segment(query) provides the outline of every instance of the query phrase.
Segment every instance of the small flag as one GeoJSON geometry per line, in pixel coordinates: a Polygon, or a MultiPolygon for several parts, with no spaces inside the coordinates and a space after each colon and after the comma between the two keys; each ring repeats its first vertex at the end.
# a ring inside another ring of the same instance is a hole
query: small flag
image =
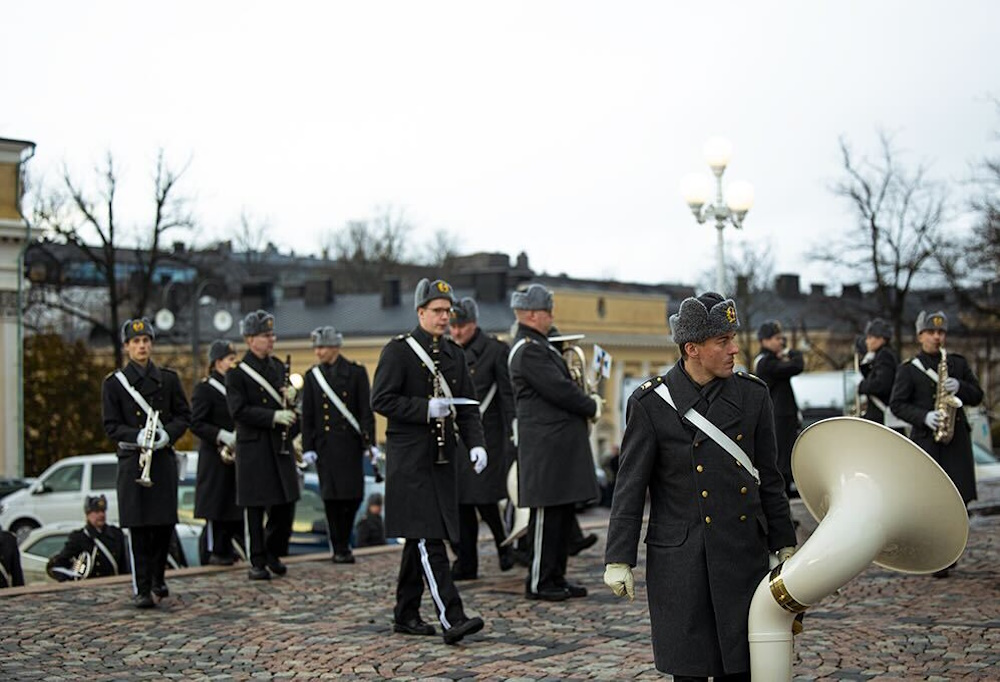
{"type": "Polygon", "coordinates": [[[612,356],[595,343],[593,354],[593,367],[595,374],[600,374],[606,378],[610,378],[610,371],[612,360],[612,356]]]}

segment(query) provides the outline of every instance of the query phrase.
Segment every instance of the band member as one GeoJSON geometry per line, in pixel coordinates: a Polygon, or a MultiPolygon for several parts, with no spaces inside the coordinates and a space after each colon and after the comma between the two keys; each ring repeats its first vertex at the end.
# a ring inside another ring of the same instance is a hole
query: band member
{"type": "Polygon", "coordinates": [[[867,351],[860,361],[860,368],[863,378],[857,388],[858,394],[867,397],[867,407],[861,416],[866,419],[890,426],[896,425],[891,413],[887,416],[888,407],[898,363],[897,357],[889,345],[892,337],[892,329],[888,322],[880,318],[875,318],[866,323],[864,344],[867,351]]]}
{"type": "Polygon", "coordinates": [[[468,618],[452,578],[444,538],[457,543],[459,536],[457,487],[459,465],[455,430],[469,449],[468,456],[479,473],[487,467],[488,459],[477,405],[460,403],[477,395],[461,348],[445,336],[454,300],[451,286],[443,280],[429,281],[425,278],[418,283],[413,297],[419,325],[408,334],[397,336],[383,348],[373,380],[372,408],[387,418],[386,535],[406,538],[401,558],[394,613],[394,631],[411,635],[435,635],[434,627],[422,621],[419,610],[426,579],[443,631],[444,641],[450,645],[483,628],[482,618],[468,618]]]}
{"type": "Polygon", "coordinates": [[[781,561],[792,555],[796,541],[783,479],[778,469],[771,403],[766,385],[754,376],[734,371],[739,323],[734,302],[712,292],[685,299],[669,323],[682,358],[667,374],[643,383],[630,397],[608,530],[605,582],[619,596],[634,598],[633,572],[648,490],[651,501],[645,538],[648,596],[655,667],[679,680],[749,680],[748,609],[756,587],[768,569],[769,551],[778,551],[781,561]],[[701,416],[722,432],[710,437],[696,425],[701,416]]]}
{"type": "Polygon", "coordinates": [[[776,320],[771,320],[762,324],[757,331],[762,351],[755,358],[753,372],[767,384],[773,405],[778,454],[778,465],[786,486],[786,491],[790,492],[793,480],[791,466],[791,455],[793,446],[801,427],[799,411],[790,378],[804,372],[804,358],[800,351],[786,348],[787,341],[780,323],[776,320]]]}
{"type": "Polygon", "coordinates": [[[125,321],[120,335],[129,360],[124,369],[110,373],[103,383],[103,419],[106,433],[118,446],[117,498],[121,525],[128,529],[133,574],[134,604],[141,609],[155,606],[152,595],[162,599],[170,594],[164,578],[171,539],[177,519],[177,491],[178,479],[177,460],[172,446],[189,428],[191,413],[180,380],[174,371],[156,366],[150,358],[155,334],[154,328],[146,317],[125,321]],[[145,428],[152,412],[158,412],[158,421],[149,474],[152,485],[144,486],[137,482],[141,477],[140,456],[145,428]]]}
{"type": "Polygon", "coordinates": [[[0,530],[0,588],[16,587],[25,585],[17,539],[12,533],[0,530]]]}
{"type": "Polygon", "coordinates": [[[928,453],[948,474],[967,504],[976,498],[976,484],[969,424],[963,408],[955,410],[954,435],[949,442],[938,442],[934,436],[937,429],[943,426],[944,414],[938,410],[938,393],[941,388],[942,397],[957,396],[964,406],[978,406],[983,398],[983,391],[964,357],[958,354],[946,351],[945,372],[940,371],[942,352],[946,340],[948,325],[947,317],[941,311],[929,313],[921,310],[916,321],[916,334],[920,349],[916,356],[898,366],[889,405],[893,413],[912,425],[911,439],[928,453]]]}
{"type": "Polygon", "coordinates": [[[487,451],[493,455],[487,468],[478,474],[464,456],[465,444],[459,444],[459,541],[452,571],[454,580],[467,580],[478,578],[478,547],[479,515],[491,530],[497,549],[501,571],[513,568],[514,562],[511,547],[500,547],[506,536],[498,502],[507,497],[506,482],[508,468],[513,459],[511,434],[514,406],[507,364],[509,345],[482,332],[478,325],[478,307],[474,299],[466,297],[455,303],[449,328],[451,338],[463,348],[471,377],[481,402],[478,408],[481,416],[487,451]]]}
{"type": "Polygon", "coordinates": [[[124,534],[119,528],[106,522],[107,501],[104,495],[86,497],[84,504],[86,524],[82,529],[73,531],[60,552],[49,559],[46,569],[47,575],[60,582],[118,575],[128,573],[129,567],[126,550],[126,542],[124,534]]]}
{"type": "Polygon", "coordinates": [[[560,353],[549,342],[547,335],[553,322],[553,298],[551,292],[539,284],[532,284],[526,290],[513,292],[511,302],[518,324],[509,362],[516,409],[518,444],[518,505],[532,509],[527,533],[533,554],[526,582],[526,598],[553,601],[586,596],[587,588],[566,580],[568,547],[575,520],[575,503],[598,499],[599,491],[589,441],[587,422],[600,417],[601,399],[596,395],[588,395],[572,379],[560,353]]]}
{"type": "Polygon", "coordinates": [[[257,310],[246,315],[241,322],[241,331],[248,349],[241,361],[226,374],[227,403],[236,426],[236,504],[244,508],[245,535],[248,545],[247,551],[251,564],[248,574],[250,580],[269,580],[272,575],[284,576],[288,569],[280,559],[287,551],[292,529],[296,502],[300,496],[297,470],[291,444],[297,414],[287,406],[294,402],[294,397],[286,387],[286,367],[272,355],[275,339],[273,315],[263,310],[257,310]]]}
{"type": "Polygon", "coordinates": [[[367,372],[363,366],[341,355],[343,336],[330,326],[316,328],[311,334],[317,362],[306,374],[302,402],[302,433],[303,461],[316,464],[325,510],[333,563],[355,563],[349,542],[355,515],[364,495],[363,457],[376,459],[377,451],[373,453],[374,433],[374,418],[370,404],[370,386],[367,372]]]}
{"type": "Polygon", "coordinates": [[[227,399],[226,375],[237,362],[236,350],[229,341],[217,340],[210,345],[208,353],[209,375],[195,387],[192,397],[192,431],[200,440],[195,494],[194,517],[207,520],[201,539],[201,546],[209,565],[233,565],[236,555],[233,542],[242,540],[243,513],[236,503],[236,470],[232,459],[235,455],[236,437],[234,420],[230,414],[227,399]]]}

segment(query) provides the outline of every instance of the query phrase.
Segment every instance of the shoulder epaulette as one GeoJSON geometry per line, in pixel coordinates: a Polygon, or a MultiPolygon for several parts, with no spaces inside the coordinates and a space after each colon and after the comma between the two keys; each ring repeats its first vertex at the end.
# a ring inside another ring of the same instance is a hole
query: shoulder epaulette
{"type": "Polygon", "coordinates": [[[116,372],[118,370],[112,370],[105,376],[104,380],[107,381],[107,380],[112,378],[116,372]]]}
{"type": "Polygon", "coordinates": [[[657,376],[648,380],[635,389],[632,395],[638,399],[649,393],[663,383],[663,376],[657,376]]]}
{"type": "Polygon", "coordinates": [[[757,376],[749,372],[743,371],[735,372],[736,376],[749,380],[753,381],[767,388],[767,384],[764,380],[757,376]]]}
{"type": "Polygon", "coordinates": [[[394,341],[403,341],[410,335],[406,333],[403,334],[400,334],[394,337],[393,338],[394,341]]]}
{"type": "Polygon", "coordinates": [[[173,369],[165,367],[159,367],[159,368],[161,372],[170,373],[175,375],[179,375],[177,371],[173,369]]]}

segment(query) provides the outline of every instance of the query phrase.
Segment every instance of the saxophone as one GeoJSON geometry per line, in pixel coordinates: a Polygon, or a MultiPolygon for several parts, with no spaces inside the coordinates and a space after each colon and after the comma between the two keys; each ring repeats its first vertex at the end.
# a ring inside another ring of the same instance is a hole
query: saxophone
{"type": "Polygon", "coordinates": [[[957,412],[963,405],[962,401],[955,395],[948,392],[944,389],[944,384],[949,377],[947,368],[946,351],[944,347],[940,348],[941,355],[937,371],[938,377],[935,410],[941,417],[935,430],[934,437],[935,442],[946,444],[950,443],[954,435],[957,412]]]}

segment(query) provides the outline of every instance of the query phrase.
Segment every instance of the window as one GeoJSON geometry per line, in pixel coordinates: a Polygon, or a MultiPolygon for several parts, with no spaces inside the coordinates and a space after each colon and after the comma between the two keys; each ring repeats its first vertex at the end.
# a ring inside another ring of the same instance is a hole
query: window
{"type": "Polygon", "coordinates": [[[106,463],[104,464],[96,464],[92,465],[91,482],[91,488],[94,490],[116,490],[117,465],[114,463],[106,463]]]}
{"type": "Polygon", "coordinates": [[[44,480],[45,489],[51,492],[79,492],[82,487],[83,464],[65,466],[58,469],[44,480]]]}
{"type": "Polygon", "coordinates": [[[60,533],[43,538],[24,551],[33,555],[48,558],[50,558],[62,550],[68,537],[67,533],[60,533]]]}

